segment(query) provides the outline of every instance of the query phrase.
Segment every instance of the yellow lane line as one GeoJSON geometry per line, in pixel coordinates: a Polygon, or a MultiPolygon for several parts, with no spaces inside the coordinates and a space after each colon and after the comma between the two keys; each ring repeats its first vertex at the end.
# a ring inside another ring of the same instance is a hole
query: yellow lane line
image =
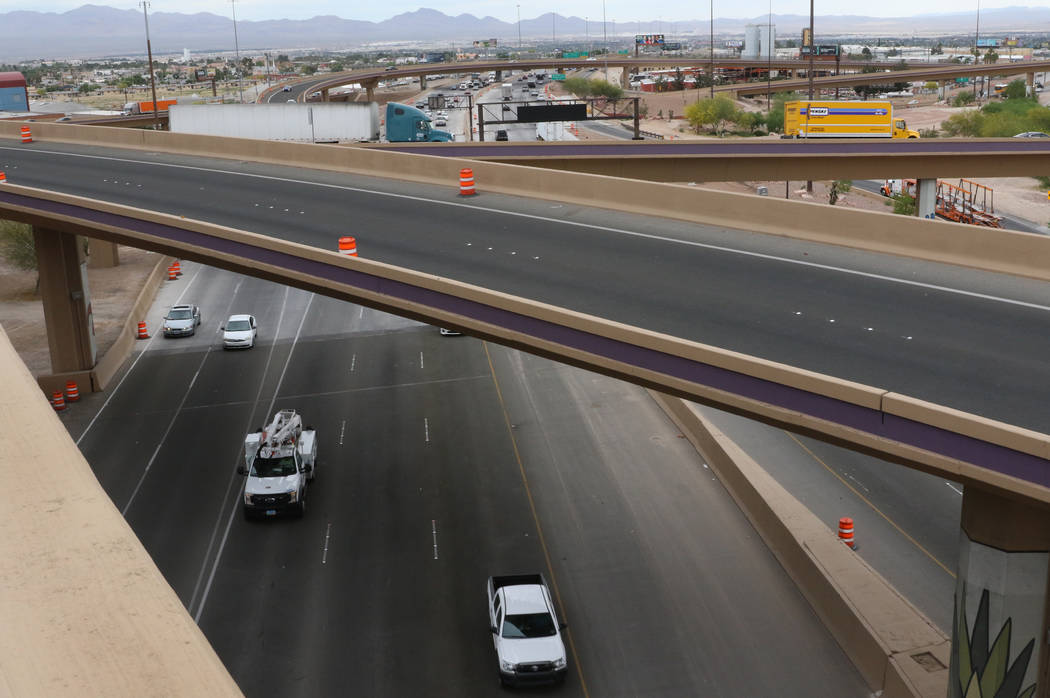
{"type": "MultiPolygon", "coordinates": [[[[489,350],[487,342],[482,342],[503,415],[505,424],[519,469],[546,563],[550,579],[558,605],[564,612],[565,606],[562,601],[546,543],[524,467],[512,428],[489,350]]],[[[571,634],[567,629],[565,633],[572,653],[576,670],[584,696],[589,698],[589,694],[583,674],[577,651],[571,634]]]]}
{"type": "Polygon", "coordinates": [[[812,458],[821,465],[881,517],[955,580],[956,574],[930,552],[869,500],[801,442],[794,434],[784,431],[794,441],[812,458]]]}

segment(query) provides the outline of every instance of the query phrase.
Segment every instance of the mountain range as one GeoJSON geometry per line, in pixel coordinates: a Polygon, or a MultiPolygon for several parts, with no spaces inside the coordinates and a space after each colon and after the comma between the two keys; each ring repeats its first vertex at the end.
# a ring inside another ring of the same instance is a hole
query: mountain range
{"type": "MultiPolygon", "coordinates": [[[[377,23],[323,15],[305,20],[238,21],[236,26],[241,51],[313,49],[374,49],[402,42],[448,49],[451,45],[470,46],[473,40],[496,38],[502,44],[517,45],[519,23],[464,14],[453,17],[432,9],[421,8],[377,23]]],[[[144,55],[145,51],[144,19],[141,12],[96,5],[85,5],[61,14],[19,10],[0,14],[0,61],[144,55]]],[[[818,44],[822,34],[895,37],[964,35],[971,33],[977,23],[974,11],[893,18],[880,18],[851,15],[816,16],[815,25],[818,44]]],[[[196,53],[215,53],[234,50],[234,27],[231,18],[210,13],[187,14],[156,12],[149,16],[151,45],[155,54],[180,53],[187,48],[196,53]]],[[[981,33],[1050,32],[1050,7],[1012,7],[983,10],[980,15],[981,33]]],[[[556,37],[583,39],[586,34],[595,39],[602,34],[602,23],[547,13],[538,17],[520,20],[520,33],[523,40],[547,42],[556,37]]],[[[660,31],[687,39],[692,34],[706,36],[710,30],[709,19],[659,22],[660,31]]],[[[778,38],[796,38],[809,21],[805,15],[772,15],[778,38]]],[[[714,31],[718,36],[742,35],[747,24],[766,23],[767,15],[737,19],[715,18],[714,31]]],[[[605,30],[621,44],[633,33],[653,33],[657,24],[651,22],[609,23],[605,30]]]]}

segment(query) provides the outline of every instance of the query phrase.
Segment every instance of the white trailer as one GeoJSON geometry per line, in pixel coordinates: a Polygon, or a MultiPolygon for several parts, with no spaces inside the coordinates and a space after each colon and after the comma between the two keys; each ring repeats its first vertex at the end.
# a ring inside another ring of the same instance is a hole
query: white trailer
{"type": "Polygon", "coordinates": [[[169,110],[169,127],[171,132],[255,139],[309,142],[378,141],[380,135],[378,106],[373,103],[325,103],[311,104],[285,103],[267,104],[173,105],[169,110]]]}
{"type": "Polygon", "coordinates": [[[502,100],[507,101],[511,100],[513,96],[513,83],[502,83],[501,88],[501,92],[502,100]]]}

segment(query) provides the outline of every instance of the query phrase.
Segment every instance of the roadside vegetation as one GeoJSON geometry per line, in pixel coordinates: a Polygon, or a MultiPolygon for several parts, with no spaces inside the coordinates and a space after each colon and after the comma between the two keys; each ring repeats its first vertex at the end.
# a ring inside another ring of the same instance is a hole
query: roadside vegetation
{"type": "Polygon", "coordinates": [[[0,220],[0,257],[19,269],[28,271],[37,269],[37,263],[34,240],[31,225],[7,220],[0,220]]]}
{"type": "Polygon", "coordinates": [[[563,81],[564,89],[582,99],[603,97],[607,99],[623,99],[624,91],[620,86],[604,80],[589,80],[585,78],[573,77],[563,81]]]}
{"type": "MultiPolygon", "coordinates": [[[[1031,131],[1041,131],[1050,133],[1050,108],[1040,106],[1036,99],[1025,97],[1025,82],[1019,79],[1012,82],[1007,87],[1003,100],[991,102],[978,109],[952,115],[940,126],[945,136],[985,137],[1010,137],[1022,132],[1031,131]]],[[[960,105],[974,101],[972,92],[965,92],[956,96],[954,104],[960,105]],[[966,102],[960,101],[965,96],[966,102]]]]}

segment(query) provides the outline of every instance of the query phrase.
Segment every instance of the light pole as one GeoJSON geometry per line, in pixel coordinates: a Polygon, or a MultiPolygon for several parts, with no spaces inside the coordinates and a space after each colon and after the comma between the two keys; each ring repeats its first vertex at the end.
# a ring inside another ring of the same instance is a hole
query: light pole
{"type": "Polygon", "coordinates": [[[607,30],[606,7],[605,0],[603,0],[603,55],[605,62],[605,80],[609,82],[608,61],[608,55],[609,51],[608,47],[607,30]]]}
{"type": "Polygon", "coordinates": [[[519,40],[519,55],[522,47],[521,26],[520,9],[520,4],[516,5],[517,9],[518,38],[519,40]]]}
{"type": "Polygon", "coordinates": [[[767,54],[767,115],[771,110],[771,71],[772,55],[775,45],[772,36],[772,0],[769,1],[769,12],[767,26],[766,46],[767,54]]]}
{"type": "Polygon", "coordinates": [[[714,99],[714,50],[713,27],[713,0],[710,0],[710,80],[710,97],[714,99]]]}
{"type": "MultiPolygon", "coordinates": [[[[975,31],[974,56],[974,65],[976,66],[978,62],[979,52],[979,20],[980,0],[977,0],[976,30],[975,31]]],[[[977,87],[978,79],[976,75],[974,77],[974,96],[976,102],[978,95],[978,89],[977,87]]]]}
{"type": "Polygon", "coordinates": [[[143,7],[147,45],[148,59],[150,75],[150,79],[153,107],[154,129],[160,128],[155,82],[154,70],[149,33],[148,20],[148,13],[147,11],[149,4],[148,0],[143,0],[139,3],[143,7]]]}
{"type": "Polygon", "coordinates": [[[242,68],[240,60],[238,35],[237,30],[235,6],[236,0],[230,0],[232,11],[235,40],[235,48],[237,72],[238,89],[240,102],[243,103],[243,92],[241,82],[241,72],[242,68]]]}

